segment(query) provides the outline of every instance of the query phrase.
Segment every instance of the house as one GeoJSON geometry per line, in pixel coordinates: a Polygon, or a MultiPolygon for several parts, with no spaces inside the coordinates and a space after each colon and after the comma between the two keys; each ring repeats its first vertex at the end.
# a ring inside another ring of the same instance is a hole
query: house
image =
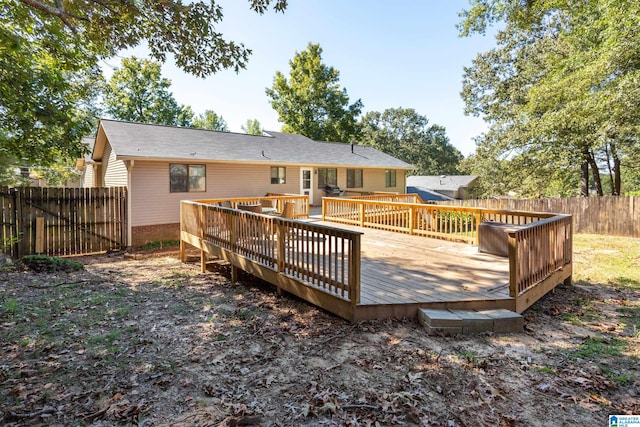
{"type": "Polygon", "coordinates": [[[90,187],[126,186],[128,190],[127,207],[129,246],[137,246],[152,241],[178,238],[180,200],[204,199],[249,196],[262,196],[268,193],[308,194],[312,205],[319,205],[324,195],[322,189],[327,185],[335,185],[344,190],[404,192],[406,185],[406,172],[414,167],[404,162],[370,147],[338,143],[317,142],[300,135],[268,131],[261,136],[101,119],[90,157],[77,162],[82,171],[83,186],[90,187]]]}
{"type": "Polygon", "coordinates": [[[468,199],[474,186],[478,184],[478,176],[456,175],[441,175],[439,176],[411,176],[407,177],[407,193],[416,193],[421,195],[424,201],[433,200],[431,201],[460,199],[468,199]]]}

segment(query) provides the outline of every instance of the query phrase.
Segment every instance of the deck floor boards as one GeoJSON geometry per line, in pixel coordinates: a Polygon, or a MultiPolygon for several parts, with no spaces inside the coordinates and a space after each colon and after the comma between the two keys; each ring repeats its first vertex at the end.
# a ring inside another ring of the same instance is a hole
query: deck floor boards
{"type": "Polygon", "coordinates": [[[348,225],[325,222],[312,218],[313,222],[362,232],[361,245],[361,306],[417,304],[428,307],[429,303],[467,302],[509,299],[508,289],[509,273],[508,259],[487,254],[477,253],[477,247],[472,245],[348,225]]]}

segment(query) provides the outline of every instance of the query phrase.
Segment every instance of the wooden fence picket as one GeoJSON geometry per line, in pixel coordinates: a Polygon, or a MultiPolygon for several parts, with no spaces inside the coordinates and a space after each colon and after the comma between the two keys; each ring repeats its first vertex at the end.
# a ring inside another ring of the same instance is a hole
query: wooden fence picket
{"type": "Polygon", "coordinates": [[[6,254],[15,258],[38,252],[53,256],[70,256],[101,252],[123,248],[127,245],[126,204],[127,192],[125,187],[99,188],[63,188],[29,187],[14,188],[0,187],[0,250],[6,254]]]}

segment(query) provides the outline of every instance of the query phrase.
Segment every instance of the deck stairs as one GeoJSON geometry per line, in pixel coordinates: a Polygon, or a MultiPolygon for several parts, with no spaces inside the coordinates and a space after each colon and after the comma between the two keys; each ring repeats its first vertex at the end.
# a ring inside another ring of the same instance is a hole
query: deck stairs
{"type": "Polygon", "coordinates": [[[512,311],[504,309],[482,310],[456,310],[452,309],[448,310],[438,309],[418,309],[418,316],[419,321],[430,335],[442,335],[475,334],[484,332],[505,333],[519,333],[523,332],[524,326],[524,320],[521,315],[512,311]]]}

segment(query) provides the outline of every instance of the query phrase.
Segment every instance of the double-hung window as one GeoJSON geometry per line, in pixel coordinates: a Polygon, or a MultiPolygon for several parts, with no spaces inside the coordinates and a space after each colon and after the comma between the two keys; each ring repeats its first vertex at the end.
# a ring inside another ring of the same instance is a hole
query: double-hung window
{"type": "Polygon", "coordinates": [[[337,186],[337,169],[333,168],[318,168],[318,188],[323,188],[328,185],[337,186]]]}
{"type": "Polygon", "coordinates": [[[388,187],[396,187],[396,170],[385,170],[385,186],[388,187]]]}
{"type": "Polygon", "coordinates": [[[286,169],[285,167],[277,166],[272,166],[271,169],[271,184],[285,184],[286,182],[286,169]]]}
{"type": "Polygon", "coordinates": [[[363,169],[347,169],[347,188],[363,188],[363,169]]]}
{"type": "Polygon", "coordinates": [[[202,192],[206,191],[206,165],[181,164],[169,164],[170,184],[170,192],[202,192]]]}

